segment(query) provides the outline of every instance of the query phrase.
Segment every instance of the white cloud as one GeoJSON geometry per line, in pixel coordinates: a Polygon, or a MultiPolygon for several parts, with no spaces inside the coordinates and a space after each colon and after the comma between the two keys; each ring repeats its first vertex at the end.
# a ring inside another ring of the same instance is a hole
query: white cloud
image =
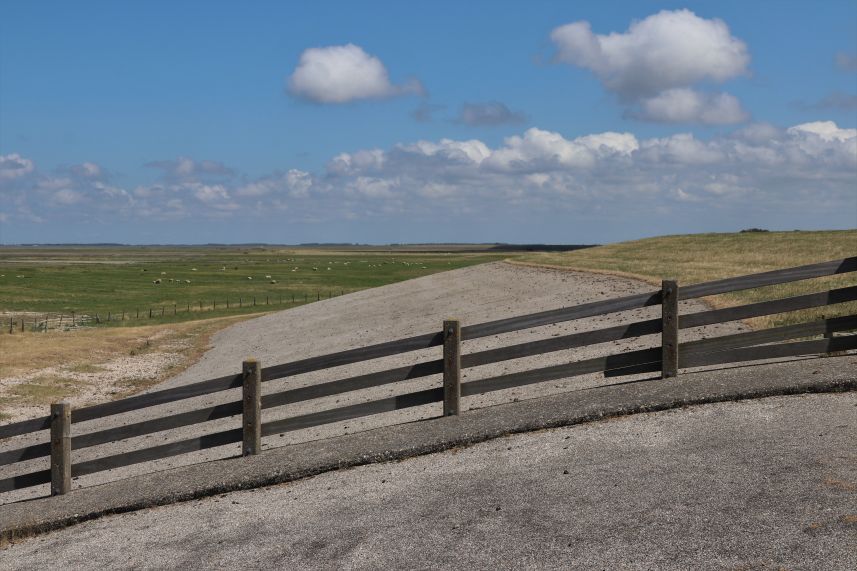
{"type": "Polygon", "coordinates": [[[0,180],[5,179],[14,179],[33,172],[34,168],[34,164],[32,160],[23,157],[16,153],[5,155],[0,155],[0,180]]]}
{"type": "Polygon", "coordinates": [[[258,179],[249,183],[239,186],[235,192],[236,196],[248,197],[253,196],[262,196],[270,194],[281,194],[286,193],[293,197],[307,197],[314,183],[312,175],[308,172],[297,169],[291,169],[285,173],[279,173],[258,179]]]}
{"type": "Polygon", "coordinates": [[[53,193],[53,201],[62,205],[72,205],[79,202],[84,198],[81,192],[69,189],[62,189],[53,193]]]}
{"type": "Polygon", "coordinates": [[[337,104],[363,99],[382,98],[412,93],[423,93],[423,88],[419,82],[411,81],[397,86],[391,82],[386,68],[379,58],[366,53],[360,46],[352,44],[307,49],[301,54],[299,64],[288,80],[288,89],[294,95],[318,103],[337,104]]]}
{"type": "Polygon", "coordinates": [[[312,176],[307,172],[297,169],[290,169],[286,175],[286,181],[291,195],[297,197],[307,197],[312,186],[313,182],[312,176]]]}
{"type": "Polygon", "coordinates": [[[638,148],[638,142],[632,134],[609,132],[584,136],[569,141],[558,133],[532,128],[526,131],[523,136],[513,136],[505,139],[504,146],[490,153],[486,160],[486,165],[501,170],[535,172],[567,168],[590,168],[595,165],[599,156],[618,155],[627,155],[638,148]]]}
{"type": "Polygon", "coordinates": [[[372,177],[363,177],[361,176],[346,184],[345,188],[346,192],[353,193],[357,193],[370,198],[389,198],[394,196],[394,191],[397,184],[397,180],[372,177]]]}
{"type": "Polygon", "coordinates": [[[775,126],[767,123],[751,123],[735,131],[733,137],[738,138],[751,143],[766,143],[774,140],[780,137],[783,131],[775,126]]]}
{"type": "Polygon", "coordinates": [[[192,190],[195,197],[202,202],[209,204],[229,200],[230,197],[228,192],[223,185],[208,185],[196,183],[193,183],[186,186],[191,190],[192,190]]]}
{"type": "Polygon", "coordinates": [[[727,124],[739,123],[747,120],[749,115],[742,107],[738,99],[727,93],[712,94],[699,92],[688,88],[677,88],[664,91],[655,96],[641,101],[641,118],[657,122],[680,123],[727,124]]]}
{"type": "Polygon", "coordinates": [[[853,212],[857,202],[853,189],[857,178],[857,129],[841,127],[831,121],[816,121],[785,128],[753,123],[731,133],[701,140],[689,132],[639,140],[633,133],[606,132],[571,136],[534,127],[491,146],[478,139],[419,140],[382,149],[373,148],[336,155],[320,173],[289,169],[251,180],[238,176],[212,182],[182,179],[163,181],[126,190],[106,180],[95,180],[63,169],[62,176],[34,171],[3,186],[3,203],[15,206],[4,210],[13,220],[70,216],[79,221],[109,212],[111,216],[164,219],[242,216],[264,219],[276,210],[286,222],[312,223],[353,219],[431,221],[454,211],[493,221],[498,214],[531,216],[569,212],[580,219],[602,216],[604,212],[652,212],[672,208],[695,208],[712,212],[730,210],[736,217],[750,210],[793,216],[794,212],[816,213],[824,221],[853,212]]]}
{"type": "Polygon", "coordinates": [[[724,153],[719,150],[716,145],[712,145],[697,139],[690,133],[682,133],[663,138],[657,138],[646,140],[642,146],[642,157],[649,162],[664,163],[678,163],[688,165],[700,165],[717,163],[725,158],[724,153]]]}
{"type": "Polygon", "coordinates": [[[397,146],[397,150],[412,154],[430,157],[438,157],[455,164],[479,164],[490,155],[490,149],[481,141],[475,139],[460,141],[444,138],[438,143],[427,141],[418,141],[412,144],[397,146]]]}
{"type": "Polygon", "coordinates": [[[367,150],[361,150],[353,154],[347,153],[342,153],[336,156],[329,162],[328,171],[338,174],[348,174],[352,172],[378,169],[382,168],[384,160],[385,154],[381,149],[369,149],[367,150]]]}
{"type": "Polygon", "coordinates": [[[189,158],[181,156],[174,160],[166,160],[150,162],[145,165],[146,166],[162,170],[166,177],[174,179],[190,179],[208,175],[229,177],[234,174],[234,171],[222,163],[217,161],[205,160],[196,161],[189,158]]]}
{"type": "Polygon", "coordinates": [[[576,22],[554,29],[550,36],[558,48],[558,60],[592,70],[607,88],[631,99],[652,95],[672,88],[688,86],[704,80],[722,82],[748,72],[749,55],[745,43],[732,36],[727,25],[720,19],[701,19],[689,10],[663,11],[631,24],[627,32],[606,35],[592,34],[589,22],[576,22]]]}
{"type": "Polygon", "coordinates": [[[636,115],[643,119],[665,122],[696,122],[710,124],[724,124],[741,122],[747,119],[747,115],[736,98],[728,94],[705,94],[689,88],[703,82],[720,83],[748,73],[749,54],[745,43],[731,35],[728,26],[720,19],[702,19],[689,10],[663,11],[631,24],[625,33],[595,34],[587,21],[574,22],[554,29],[550,36],[557,49],[556,60],[592,71],[606,89],[618,95],[625,104],[639,103],[642,110],[636,115]]]}
{"type": "Polygon", "coordinates": [[[103,172],[100,166],[91,162],[85,162],[79,165],[75,165],[70,168],[71,172],[78,176],[89,178],[98,178],[102,176],[103,172]]]}
{"type": "Polygon", "coordinates": [[[609,154],[629,155],[640,148],[637,138],[630,133],[605,132],[596,134],[588,135],[575,139],[574,141],[602,155],[609,154]]]}
{"type": "Polygon", "coordinates": [[[857,137],[857,129],[840,129],[834,121],[817,121],[797,125],[789,128],[788,132],[793,134],[802,133],[807,133],[815,135],[824,141],[836,141],[843,142],[857,137]]]}

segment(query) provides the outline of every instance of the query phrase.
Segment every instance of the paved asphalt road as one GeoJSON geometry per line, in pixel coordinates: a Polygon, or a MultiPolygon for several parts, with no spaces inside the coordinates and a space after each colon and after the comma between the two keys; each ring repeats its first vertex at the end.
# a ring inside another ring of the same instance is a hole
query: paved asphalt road
{"type": "Polygon", "coordinates": [[[698,406],[506,437],[448,452],[328,473],[296,482],[99,519],[25,541],[0,552],[1,569],[169,568],[382,569],[419,568],[520,569],[857,569],[857,392],[778,397],[698,406]]]}

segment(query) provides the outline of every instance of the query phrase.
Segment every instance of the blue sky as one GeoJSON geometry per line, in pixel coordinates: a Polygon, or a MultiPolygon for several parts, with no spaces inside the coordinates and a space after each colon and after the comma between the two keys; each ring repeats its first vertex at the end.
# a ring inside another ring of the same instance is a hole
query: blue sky
{"type": "Polygon", "coordinates": [[[608,242],[666,233],[735,230],[751,226],[779,229],[857,227],[857,9],[852,2],[471,2],[388,2],[238,3],[218,2],[34,2],[5,4],[0,32],[0,242],[116,242],[139,243],[262,242],[608,242]]]}

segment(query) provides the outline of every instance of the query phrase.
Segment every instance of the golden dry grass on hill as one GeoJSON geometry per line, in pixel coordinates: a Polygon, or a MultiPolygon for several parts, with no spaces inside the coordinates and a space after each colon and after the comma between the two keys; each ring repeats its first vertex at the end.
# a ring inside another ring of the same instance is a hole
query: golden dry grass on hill
{"type": "Polygon", "coordinates": [[[81,404],[126,396],[140,391],[178,373],[198,360],[210,345],[211,336],[218,331],[237,322],[259,316],[254,314],[177,323],[135,327],[109,328],[92,328],[69,331],[49,331],[44,333],[0,334],[0,421],[17,417],[29,407],[47,407],[49,403],[65,398],[70,398],[81,404]],[[119,364],[119,368],[126,367],[127,371],[117,370],[117,362],[123,358],[154,354],[168,354],[172,357],[146,368],[145,373],[135,372],[133,363],[119,364]]]}
{"type": "MultiPolygon", "coordinates": [[[[857,230],[830,231],[758,232],[666,236],[612,244],[564,253],[536,253],[518,258],[517,262],[599,272],[637,278],[659,286],[661,279],[675,278],[684,285],[849,257],[857,255],[857,230]]],[[[857,284],[857,277],[854,273],[720,295],[708,299],[714,306],[723,307],[797,295],[857,284]]],[[[829,317],[857,313],[857,302],[819,309],[796,312],[751,320],[753,327],[766,327],[799,322],[824,315],[829,317]]]]}

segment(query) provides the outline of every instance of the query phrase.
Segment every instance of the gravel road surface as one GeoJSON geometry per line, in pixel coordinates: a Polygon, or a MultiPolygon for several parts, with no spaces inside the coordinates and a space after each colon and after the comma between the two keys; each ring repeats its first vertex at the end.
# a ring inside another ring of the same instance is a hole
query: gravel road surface
{"type": "Polygon", "coordinates": [[[0,553],[0,567],[11,570],[40,568],[49,565],[61,568],[207,569],[218,568],[314,569],[449,568],[490,569],[799,569],[854,570],[857,564],[857,392],[779,397],[699,406],[511,436],[444,453],[328,473],[292,483],[103,518],[17,544],[0,553]]]}
{"type": "MultiPolygon", "coordinates": [[[[466,325],[653,290],[653,286],[637,281],[602,275],[518,266],[498,262],[446,272],[330,299],[250,320],[225,329],[214,337],[211,348],[197,364],[153,390],[191,383],[240,371],[242,360],[253,355],[266,366],[439,330],[444,318],[458,318],[466,325]]],[[[263,448],[276,447],[438,416],[442,411],[439,403],[271,436],[263,440],[263,448]]],[[[638,339],[609,343],[466,369],[463,374],[464,382],[527,369],[542,367],[659,344],[659,336],[649,336],[638,339]]],[[[660,315],[657,306],[463,342],[464,353],[630,322],[660,315]]],[[[349,405],[442,385],[440,374],[390,385],[265,410],[266,421],[349,405]]],[[[267,393],[440,358],[441,348],[434,348],[264,383],[263,393],[267,393]]],[[[630,377],[606,379],[600,373],[464,398],[461,409],[466,410],[625,381],[630,377]]],[[[193,437],[240,426],[240,418],[234,417],[75,451],[75,462],[193,437]]],[[[73,433],[79,434],[240,399],[240,390],[233,390],[73,425],[73,433]]],[[[148,472],[240,454],[240,443],[176,457],[93,474],[75,480],[72,487],[89,486],[148,472]]],[[[688,340],[743,330],[741,323],[731,323],[684,330],[681,339],[688,340]]],[[[0,468],[0,478],[46,469],[49,461],[43,458],[0,468]]],[[[48,440],[47,431],[0,442],[0,451],[48,440]]],[[[0,503],[47,495],[46,485],[0,495],[0,503]]],[[[682,312],[698,311],[707,308],[699,301],[682,302],[682,312]]]]}

